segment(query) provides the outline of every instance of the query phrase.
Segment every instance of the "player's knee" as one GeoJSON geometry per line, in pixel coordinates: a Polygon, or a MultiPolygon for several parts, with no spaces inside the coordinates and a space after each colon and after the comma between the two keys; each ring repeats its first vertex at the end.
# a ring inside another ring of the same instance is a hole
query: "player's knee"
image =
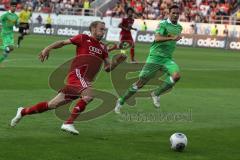
{"type": "Polygon", "coordinates": [[[172,78],[175,83],[179,81],[181,77],[179,73],[176,73],[172,75],[172,78]]]}
{"type": "Polygon", "coordinates": [[[86,103],[90,103],[94,98],[93,96],[83,96],[82,98],[86,103]]]}
{"type": "Polygon", "coordinates": [[[52,100],[53,101],[49,101],[48,104],[48,108],[51,109],[55,109],[61,105],[61,102],[60,101],[52,100]]]}
{"type": "Polygon", "coordinates": [[[49,109],[53,109],[57,108],[57,103],[53,101],[49,101],[48,103],[48,107],[49,109]]]}

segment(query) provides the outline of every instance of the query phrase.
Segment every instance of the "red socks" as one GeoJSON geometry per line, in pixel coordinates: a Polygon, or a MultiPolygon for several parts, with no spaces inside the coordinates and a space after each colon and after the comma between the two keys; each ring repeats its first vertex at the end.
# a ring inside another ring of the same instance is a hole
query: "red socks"
{"type": "Polygon", "coordinates": [[[135,61],[134,56],[134,50],[133,46],[130,50],[131,61],[135,61]]]}
{"type": "Polygon", "coordinates": [[[87,104],[84,100],[81,99],[76,105],[73,109],[71,114],[69,118],[65,121],[65,124],[73,124],[73,123],[78,116],[79,116],[80,112],[84,111],[87,104]]]}
{"type": "Polygon", "coordinates": [[[48,102],[41,102],[31,107],[25,108],[21,111],[22,116],[34,114],[39,113],[41,113],[50,109],[48,107],[48,102]]]}

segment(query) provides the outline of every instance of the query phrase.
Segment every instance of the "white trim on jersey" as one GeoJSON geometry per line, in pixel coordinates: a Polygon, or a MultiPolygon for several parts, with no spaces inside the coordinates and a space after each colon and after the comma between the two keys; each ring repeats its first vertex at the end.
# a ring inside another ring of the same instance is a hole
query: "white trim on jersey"
{"type": "Polygon", "coordinates": [[[76,70],[76,74],[78,78],[79,79],[81,84],[82,84],[83,87],[88,87],[88,86],[85,80],[84,81],[84,77],[83,79],[80,72],[80,69],[76,69],[75,72],[76,70]]]}

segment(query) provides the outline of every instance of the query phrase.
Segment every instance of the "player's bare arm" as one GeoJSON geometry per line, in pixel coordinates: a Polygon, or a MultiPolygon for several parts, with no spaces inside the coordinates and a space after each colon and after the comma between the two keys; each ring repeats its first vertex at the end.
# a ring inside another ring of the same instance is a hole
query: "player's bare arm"
{"type": "Polygon", "coordinates": [[[57,49],[62,47],[66,45],[72,44],[72,42],[68,39],[69,40],[64,40],[55,42],[45,48],[40,52],[39,57],[40,61],[43,62],[48,59],[50,52],[52,49],[57,49]]]}
{"type": "Polygon", "coordinates": [[[118,54],[114,56],[111,62],[110,61],[108,58],[104,60],[104,70],[107,72],[109,72],[115,69],[118,65],[126,60],[127,56],[124,54],[118,54]]]}
{"type": "Polygon", "coordinates": [[[155,42],[161,42],[170,41],[174,40],[172,41],[177,41],[181,39],[182,37],[180,35],[176,36],[163,36],[159,34],[156,34],[155,37],[155,42]]]}
{"type": "Polygon", "coordinates": [[[130,29],[133,30],[137,31],[137,28],[133,28],[132,25],[130,29]]]}

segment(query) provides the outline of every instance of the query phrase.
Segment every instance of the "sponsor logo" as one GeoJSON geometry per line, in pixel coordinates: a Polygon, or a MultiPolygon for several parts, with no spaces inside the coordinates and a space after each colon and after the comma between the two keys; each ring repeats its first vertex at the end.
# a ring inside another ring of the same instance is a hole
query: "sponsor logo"
{"type": "Polygon", "coordinates": [[[230,49],[236,49],[240,50],[240,42],[234,42],[234,41],[229,44],[230,49]]]}
{"type": "Polygon", "coordinates": [[[220,48],[224,48],[225,46],[225,41],[223,40],[216,40],[214,37],[213,41],[211,38],[206,38],[208,39],[201,39],[197,40],[197,45],[201,47],[201,46],[203,47],[207,47],[220,48]]]}
{"type": "Polygon", "coordinates": [[[148,34],[144,35],[141,34],[137,36],[137,41],[140,42],[153,42],[155,37],[154,34],[146,33],[148,34]]]}
{"type": "Polygon", "coordinates": [[[193,45],[193,38],[189,38],[181,37],[183,38],[178,41],[177,42],[178,45],[190,46],[193,45]]]}
{"type": "Polygon", "coordinates": [[[79,32],[78,30],[75,30],[71,28],[65,28],[63,29],[58,29],[57,34],[58,35],[70,36],[74,36],[80,33],[79,32]]]}
{"type": "Polygon", "coordinates": [[[54,32],[54,28],[49,29],[45,30],[47,29],[43,26],[39,27],[34,27],[33,29],[33,33],[42,34],[53,34],[54,32]]]}
{"type": "Polygon", "coordinates": [[[46,29],[44,29],[46,28],[42,26],[40,27],[34,27],[33,29],[33,33],[35,33],[44,34],[46,29]]]}
{"type": "Polygon", "coordinates": [[[100,54],[101,55],[102,54],[102,50],[98,48],[91,46],[89,46],[90,53],[93,54],[100,54]]]}

